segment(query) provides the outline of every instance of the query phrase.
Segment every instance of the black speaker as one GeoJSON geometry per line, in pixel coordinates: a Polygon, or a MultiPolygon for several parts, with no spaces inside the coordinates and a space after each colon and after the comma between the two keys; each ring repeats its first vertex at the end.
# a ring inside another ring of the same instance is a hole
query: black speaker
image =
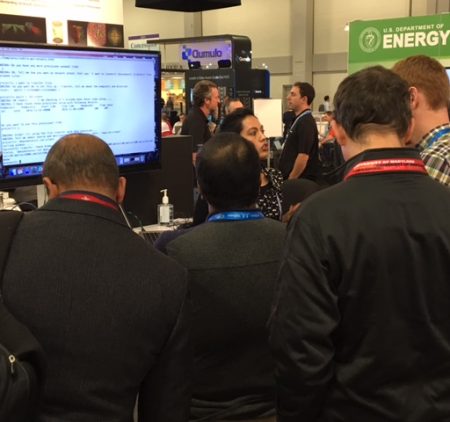
{"type": "Polygon", "coordinates": [[[150,8],[154,9],[175,11],[192,12],[196,12],[223,8],[237,6],[241,6],[241,0],[136,0],[136,7],[150,8]]]}
{"type": "Polygon", "coordinates": [[[218,67],[221,68],[230,68],[231,66],[231,60],[228,59],[218,60],[218,67]]]}

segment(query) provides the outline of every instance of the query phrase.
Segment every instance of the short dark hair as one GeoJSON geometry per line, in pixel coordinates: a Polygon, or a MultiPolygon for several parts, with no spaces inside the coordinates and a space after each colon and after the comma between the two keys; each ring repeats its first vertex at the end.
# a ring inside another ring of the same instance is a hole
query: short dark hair
{"type": "Polygon", "coordinates": [[[243,128],[243,121],[246,117],[250,116],[254,116],[254,113],[250,109],[244,108],[239,108],[234,111],[226,116],[225,117],[220,126],[219,129],[220,132],[231,132],[235,133],[240,134],[243,128]]]}
{"type": "Polygon", "coordinates": [[[315,97],[315,91],[314,87],[310,84],[306,82],[296,82],[292,85],[295,86],[299,89],[301,97],[302,96],[306,96],[308,101],[307,102],[309,106],[313,101],[315,97]]]}
{"type": "Polygon", "coordinates": [[[78,185],[97,187],[101,187],[113,193],[117,191],[119,180],[119,172],[114,154],[108,145],[102,140],[94,135],[77,133],[67,135],[58,140],[50,149],[43,166],[43,177],[48,177],[54,183],[63,185],[67,187],[78,185]]]}
{"type": "Polygon", "coordinates": [[[373,66],[350,75],[341,82],[334,97],[334,118],[345,130],[351,139],[364,142],[366,135],[372,132],[394,132],[401,138],[406,135],[411,120],[410,97],[407,83],[399,76],[392,71],[380,66],[373,66]]]}
{"type": "Polygon", "coordinates": [[[259,192],[261,167],[258,154],[253,144],[235,133],[227,132],[221,132],[208,141],[197,155],[196,164],[198,183],[201,191],[208,203],[218,210],[224,211],[229,210],[244,209],[254,205],[259,192]]]}
{"type": "Polygon", "coordinates": [[[327,96],[324,96],[324,101],[329,101],[330,99],[329,95],[325,95],[327,96]]]}
{"type": "Polygon", "coordinates": [[[200,107],[204,104],[206,98],[211,99],[211,92],[212,88],[218,88],[214,82],[207,80],[201,80],[196,83],[193,89],[193,105],[200,107]]]}
{"type": "Polygon", "coordinates": [[[229,108],[231,103],[236,102],[240,102],[241,100],[237,97],[232,97],[226,96],[223,102],[223,109],[224,115],[228,115],[229,113],[229,108]]]}

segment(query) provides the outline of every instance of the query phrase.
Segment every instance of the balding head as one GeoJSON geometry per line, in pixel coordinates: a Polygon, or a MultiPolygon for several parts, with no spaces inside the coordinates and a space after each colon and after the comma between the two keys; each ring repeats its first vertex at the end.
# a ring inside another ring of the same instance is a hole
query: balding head
{"type": "Polygon", "coordinates": [[[253,144],[243,138],[239,134],[227,132],[221,132],[209,140],[197,156],[196,165],[198,182],[200,189],[210,206],[215,211],[237,210],[254,207],[259,190],[261,167],[258,154],[253,144]]]}
{"type": "Polygon", "coordinates": [[[65,191],[72,190],[85,190],[102,194],[116,200],[120,183],[119,172],[114,155],[109,146],[102,140],[95,136],[87,134],[70,134],[57,141],[48,152],[43,169],[43,176],[44,182],[49,189],[50,197],[55,196],[65,191]],[[57,190],[53,195],[49,185],[53,186],[57,190]]]}

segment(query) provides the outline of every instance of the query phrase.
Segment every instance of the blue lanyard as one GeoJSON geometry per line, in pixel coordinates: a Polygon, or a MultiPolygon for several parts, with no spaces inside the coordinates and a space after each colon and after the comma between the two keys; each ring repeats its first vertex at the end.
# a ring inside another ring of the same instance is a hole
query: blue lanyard
{"type": "MultiPolygon", "coordinates": [[[[293,123],[289,129],[288,133],[286,135],[285,140],[287,139],[289,135],[293,133],[293,130],[298,121],[303,117],[312,113],[310,109],[309,109],[305,111],[298,116],[296,118],[293,123]]],[[[284,142],[283,147],[285,144],[284,142]]]]}
{"type": "Polygon", "coordinates": [[[436,133],[434,134],[432,138],[427,141],[427,147],[431,147],[440,137],[448,133],[450,133],[450,128],[448,127],[440,130],[436,133]]]}
{"type": "Polygon", "coordinates": [[[294,127],[297,122],[298,121],[303,117],[307,115],[312,114],[311,109],[310,111],[309,109],[305,111],[298,116],[295,120],[291,127],[291,128],[294,127]]]}
{"type": "Polygon", "coordinates": [[[236,221],[255,220],[262,219],[265,217],[261,211],[227,211],[223,212],[216,213],[208,217],[207,221],[210,222],[232,221],[236,221]]]}

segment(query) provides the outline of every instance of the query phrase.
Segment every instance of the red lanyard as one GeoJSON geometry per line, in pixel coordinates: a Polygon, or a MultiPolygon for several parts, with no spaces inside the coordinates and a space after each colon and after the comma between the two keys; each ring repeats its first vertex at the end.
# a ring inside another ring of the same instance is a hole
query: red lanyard
{"type": "Polygon", "coordinates": [[[403,172],[410,172],[423,174],[427,174],[423,161],[419,159],[405,159],[401,158],[399,159],[384,159],[365,161],[358,163],[346,176],[343,180],[346,180],[353,176],[358,175],[382,173],[403,172]]]}
{"type": "Polygon", "coordinates": [[[103,206],[111,208],[117,211],[118,211],[118,206],[115,204],[101,199],[93,195],[81,193],[72,193],[68,194],[63,194],[59,196],[62,198],[75,200],[91,202],[99,204],[103,206]]]}

